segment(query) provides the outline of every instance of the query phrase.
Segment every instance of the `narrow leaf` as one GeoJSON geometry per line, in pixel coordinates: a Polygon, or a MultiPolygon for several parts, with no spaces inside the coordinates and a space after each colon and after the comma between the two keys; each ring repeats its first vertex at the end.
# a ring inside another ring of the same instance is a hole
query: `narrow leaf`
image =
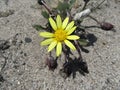
{"type": "Polygon", "coordinates": [[[88,41],[87,41],[84,39],[80,39],[79,42],[81,46],[87,46],[88,45],[88,41]]]}
{"type": "Polygon", "coordinates": [[[70,6],[74,6],[72,5],[77,1],[75,0],[70,0],[70,6]]]}
{"type": "Polygon", "coordinates": [[[58,10],[62,12],[63,10],[63,12],[67,10],[67,8],[68,10],[70,5],[66,2],[61,3],[63,2],[59,2],[57,8],[58,10]]]}
{"type": "Polygon", "coordinates": [[[44,18],[48,19],[49,18],[49,14],[45,11],[42,11],[41,14],[44,18]]]}
{"type": "Polygon", "coordinates": [[[34,28],[38,31],[45,29],[45,28],[40,25],[33,25],[33,29],[34,28]]]}

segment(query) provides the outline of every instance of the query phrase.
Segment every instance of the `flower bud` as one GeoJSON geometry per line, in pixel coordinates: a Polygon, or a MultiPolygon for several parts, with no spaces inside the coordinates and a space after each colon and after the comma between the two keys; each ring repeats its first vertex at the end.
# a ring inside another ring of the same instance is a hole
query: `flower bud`
{"type": "Polygon", "coordinates": [[[91,0],[84,0],[85,3],[87,3],[91,0]]]}
{"type": "Polygon", "coordinates": [[[51,55],[50,57],[47,57],[45,64],[48,66],[49,70],[55,71],[53,70],[56,69],[58,64],[57,65],[57,60],[55,60],[51,55]]]}
{"type": "Polygon", "coordinates": [[[38,4],[43,5],[44,1],[45,0],[38,0],[38,4]]]}
{"type": "Polygon", "coordinates": [[[102,29],[107,31],[110,30],[111,30],[115,27],[113,25],[107,22],[104,22],[100,23],[101,30],[102,29]]]}

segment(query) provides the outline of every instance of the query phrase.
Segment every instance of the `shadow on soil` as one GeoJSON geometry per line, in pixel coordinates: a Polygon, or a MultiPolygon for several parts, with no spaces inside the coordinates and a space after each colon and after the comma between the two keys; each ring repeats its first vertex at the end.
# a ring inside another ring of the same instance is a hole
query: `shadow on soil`
{"type": "Polygon", "coordinates": [[[84,76],[86,76],[84,75],[89,73],[87,63],[81,60],[79,59],[81,58],[74,58],[76,59],[69,58],[69,61],[64,63],[63,67],[64,68],[60,70],[60,74],[63,78],[67,79],[66,78],[72,75],[74,79],[76,76],[76,72],[78,72],[84,76]]]}

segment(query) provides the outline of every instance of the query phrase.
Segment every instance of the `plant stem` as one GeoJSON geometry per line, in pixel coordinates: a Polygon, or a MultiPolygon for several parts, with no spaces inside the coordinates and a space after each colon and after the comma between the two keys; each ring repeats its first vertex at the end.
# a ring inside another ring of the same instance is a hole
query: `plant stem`
{"type": "Polygon", "coordinates": [[[85,2],[83,7],[82,9],[83,11],[86,7],[88,2],[85,2]]]}
{"type": "Polygon", "coordinates": [[[50,9],[47,4],[43,1],[41,1],[43,5],[49,13],[49,14],[53,14],[52,13],[50,9]]]}
{"type": "Polygon", "coordinates": [[[95,18],[89,15],[89,17],[95,21],[99,24],[101,23],[95,18]]]}
{"type": "Polygon", "coordinates": [[[91,11],[95,10],[96,9],[106,1],[104,0],[102,0],[101,3],[96,6],[92,8],[91,7],[91,11]]]}
{"type": "Polygon", "coordinates": [[[63,45],[63,51],[65,59],[65,62],[67,62],[67,57],[68,59],[69,55],[67,55],[67,51],[65,47],[65,45],[63,45]]]}
{"type": "Polygon", "coordinates": [[[78,42],[76,41],[74,41],[77,51],[79,55],[80,60],[82,60],[82,56],[81,53],[78,42]]]}
{"type": "Polygon", "coordinates": [[[97,8],[104,3],[105,0],[104,0],[99,4],[94,8],[97,8]]]}
{"type": "Polygon", "coordinates": [[[87,28],[100,28],[100,26],[93,25],[91,26],[87,26],[79,25],[82,27],[86,29],[87,28]]]}

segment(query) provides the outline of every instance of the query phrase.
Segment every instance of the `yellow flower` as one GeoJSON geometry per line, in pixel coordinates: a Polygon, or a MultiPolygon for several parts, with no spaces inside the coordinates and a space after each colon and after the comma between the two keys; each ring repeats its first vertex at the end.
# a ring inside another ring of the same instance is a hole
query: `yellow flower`
{"type": "Polygon", "coordinates": [[[49,20],[50,24],[54,31],[52,32],[54,33],[46,32],[40,32],[39,35],[47,39],[43,41],[42,40],[41,45],[49,45],[48,48],[48,52],[49,52],[54,48],[56,47],[56,55],[59,56],[61,54],[62,50],[62,44],[65,43],[70,49],[74,50],[76,49],[75,46],[68,40],[76,40],[80,38],[76,35],[70,35],[75,31],[76,27],[75,25],[74,27],[74,21],[70,21],[72,22],[68,23],[69,22],[69,18],[67,16],[63,22],[62,21],[60,15],[57,15],[56,21],[54,21],[50,16],[49,20]]]}

